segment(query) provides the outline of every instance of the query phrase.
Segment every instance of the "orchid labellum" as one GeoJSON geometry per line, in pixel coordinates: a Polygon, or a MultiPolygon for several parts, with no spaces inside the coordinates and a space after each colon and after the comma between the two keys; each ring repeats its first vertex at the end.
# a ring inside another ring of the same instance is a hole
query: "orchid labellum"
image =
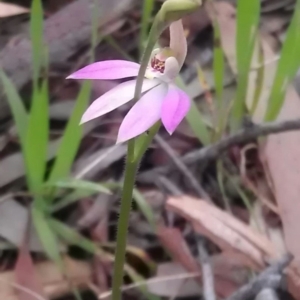
{"type": "MultiPolygon", "coordinates": [[[[142,89],[143,94],[140,100],[136,102],[126,115],[120,126],[118,134],[117,143],[124,142],[137,136],[145,132],[157,122],[161,119],[162,123],[167,131],[172,134],[176,128],[186,115],[190,107],[190,102],[189,98],[184,91],[175,86],[173,82],[183,65],[187,51],[187,44],[181,19],[170,24],[170,44],[168,48],[157,49],[153,50],[144,79],[142,89]]],[[[106,80],[128,78],[137,76],[139,71],[140,64],[123,60],[109,60],[107,61],[102,61],[91,64],[79,70],[68,77],[70,79],[95,79],[106,80]]],[[[81,124],[101,116],[117,108],[133,99],[136,82],[137,80],[133,79],[120,84],[97,99],[90,105],[82,117],[81,124]]]]}

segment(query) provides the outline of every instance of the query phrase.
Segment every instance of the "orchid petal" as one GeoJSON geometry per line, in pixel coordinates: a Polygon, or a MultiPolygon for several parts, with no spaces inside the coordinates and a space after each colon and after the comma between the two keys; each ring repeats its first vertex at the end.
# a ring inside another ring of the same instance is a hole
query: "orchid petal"
{"type": "Polygon", "coordinates": [[[166,59],[165,64],[164,77],[170,81],[174,80],[177,76],[179,74],[180,68],[177,59],[174,57],[170,57],[166,59]]]}
{"type": "MultiPolygon", "coordinates": [[[[81,124],[101,116],[111,111],[128,102],[133,99],[136,82],[136,80],[133,80],[122,83],[109,91],[94,101],[88,108],[83,115],[81,120],[81,124]]],[[[154,87],[161,82],[157,80],[152,80],[144,79],[142,88],[142,92],[148,91],[150,89],[154,87]]]]}
{"type": "Polygon", "coordinates": [[[139,71],[140,65],[136,63],[130,61],[120,60],[108,60],[106,61],[102,61],[90,64],[67,77],[67,79],[101,79],[105,80],[114,79],[118,79],[137,76],[139,71]]]}
{"type": "Polygon", "coordinates": [[[165,64],[165,69],[163,74],[156,70],[152,68],[148,67],[146,70],[145,77],[149,79],[152,79],[157,78],[167,83],[169,83],[173,81],[177,76],[178,75],[180,70],[179,67],[177,60],[175,57],[170,57],[166,59],[165,64]]]}
{"type": "Polygon", "coordinates": [[[179,65],[180,70],[182,66],[186,57],[187,51],[187,42],[181,19],[170,24],[170,47],[174,53],[179,65]]]}
{"type": "Polygon", "coordinates": [[[167,93],[169,85],[162,83],[145,94],[131,109],[125,117],[120,127],[117,140],[117,143],[123,142],[133,138],[141,134],[146,131],[152,126],[160,119],[162,103],[167,93]]]}
{"type": "Polygon", "coordinates": [[[180,89],[174,86],[170,86],[169,91],[163,102],[162,106],[161,115],[162,122],[167,131],[172,134],[176,128],[187,114],[190,108],[190,100],[187,94],[180,89]]]}

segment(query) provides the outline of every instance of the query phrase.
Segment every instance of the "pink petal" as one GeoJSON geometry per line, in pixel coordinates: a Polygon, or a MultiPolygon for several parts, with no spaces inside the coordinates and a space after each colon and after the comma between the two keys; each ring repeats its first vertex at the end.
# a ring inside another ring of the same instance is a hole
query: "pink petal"
{"type": "Polygon", "coordinates": [[[162,106],[161,115],[162,122],[167,131],[172,134],[176,128],[187,114],[190,108],[190,100],[187,94],[181,90],[174,86],[170,86],[169,91],[166,97],[163,102],[162,106]]]}
{"type": "MultiPolygon", "coordinates": [[[[111,111],[128,102],[133,99],[136,82],[136,80],[131,80],[120,84],[109,91],[94,101],[88,108],[83,115],[81,120],[81,124],[101,116],[111,111]]],[[[144,92],[154,87],[160,83],[158,80],[154,80],[144,79],[143,83],[142,92],[144,92]]]]}
{"type": "Polygon", "coordinates": [[[168,84],[161,84],[154,88],[145,94],[131,109],[125,117],[120,127],[117,140],[117,143],[123,142],[133,138],[148,130],[152,126],[160,119],[162,102],[166,95],[168,90],[168,84]]]}
{"type": "Polygon", "coordinates": [[[108,60],[106,61],[102,61],[90,64],[67,77],[67,79],[101,79],[105,80],[114,79],[118,79],[137,76],[140,66],[138,63],[122,60],[108,60]]]}
{"type": "Polygon", "coordinates": [[[179,73],[180,70],[178,62],[176,58],[174,57],[168,57],[165,62],[165,66],[164,75],[166,80],[168,81],[172,81],[176,78],[179,73]]]}

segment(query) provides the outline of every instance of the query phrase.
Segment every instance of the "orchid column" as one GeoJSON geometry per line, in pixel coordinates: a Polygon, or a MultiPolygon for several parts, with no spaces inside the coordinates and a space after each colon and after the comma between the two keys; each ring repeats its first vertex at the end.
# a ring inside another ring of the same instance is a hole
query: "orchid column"
{"type": "Polygon", "coordinates": [[[138,166],[142,157],[162,123],[169,134],[171,135],[190,109],[190,101],[187,95],[173,83],[183,64],[187,53],[187,44],[182,24],[181,17],[197,9],[200,5],[199,0],[166,0],[156,16],[150,32],[147,46],[140,64],[128,61],[114,60],[96,62],[81,69],[69,76],[70,79],[98,79],[103,80],[135,77],[137,78],[120,84],[94,101],[82,116],[81,124],[101,116],[132,100],[136,101],[125,117],[120,126],[116,143],[128,142],[128,147],[119,219],[113,278],[113,288],[112,300],[121,300],[121,287],[123,283],[123,270],[125,259],[127,232],[132,199],[132,193],[138,166]],[[152,50],[163,29],[169,27],[170,33],[170,47],[152,50]]]}

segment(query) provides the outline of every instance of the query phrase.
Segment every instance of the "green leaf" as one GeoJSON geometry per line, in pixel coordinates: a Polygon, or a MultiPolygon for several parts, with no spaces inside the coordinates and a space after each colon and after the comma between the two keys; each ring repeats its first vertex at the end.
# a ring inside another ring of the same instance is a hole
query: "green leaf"
{"type": "MultiPolygon", "coordinates": [[[[152,208],[151,207],[148,203],[144,197],[137,189],[133,189],[133,199],[136,203],[145,218],[152,227],[153,229],[156,227],[155,224],[155,219],[152,208]]],[[[122,190],[123,186],[123,184],[122,183],[114,182],[109,182],[105,184],[108,188],[122,190]]]]}
{"type": "Polygon", "coordinates": [[[55,220],[53,218],[49,220],[51,227],[57,234],[58,235],[70,245],[75,245],[83,249],[88,252],[93,254],[98,253],[103,251],[95,244],[90,240],[86,238],[80,234],[75,230],[59,221],[55,220]]]}
{"type": "Polygon", "coordinates": [[[28,115],[22,100],[18,92],[12,82],[0,68],[0,77],[2,81],[5,93],[6,93],[8,103],[10,107],[16,126],[17,130],[21,143],[22,146],[24,146],[27,129],[28,121],[28,115]]]}
{"type": "Polygon", "coordinates": [[[237,80],[237,91],[233,106],[232,115],[232,129],[236,130],[240,127],[245,108],[245,101],[247,94],[249,72],[251,65],[251,61],[253,54],[257,35],[260,13],[260,0],[254,0],[250,1],[238,0],[237,11],[237,31],[236,42],[237,64],[237,69],[238,73],[237,80]]]}
{"type": "Polygon", "coordinates": [[[272,88],[269,99],[268,104],[267,110],[265,116],[265,121],[271,121],[275,120],[279,113],[283,104],[285,98],[286,90],[291,80],[295,77],[296,73],[300,66],[300,4],[300,0],[297,0],[294,10],[294,14],[288,29],[286,35],[285,41],[282,48],[280,58],[272,88]]]}
{"type": "Polygon", "coordinates": [[[27,174],[28,185],[30,190],[33,194],[40,193],[43,186],[47,157],[47,149],[49,134],[48,96],[48,84],[45,79],[40,90],[36,90],[33,96],[32,106],[30,112],[24,149],[24,157],[27,174]]]}
{"type": "Polygon", "coordinates": [[[35,85],[36,85],[41,67],[43,55],[43,50],[42,52],[43,46],[43,9],[41,0],[34,0],[32,1],[31,10],[30,31],[30,35],[32,46],[32,51],[33,73],[33,77],[35,85]]]}
{"type": "Polygon", "coordinates": [[[224,60],[224,56],[221,43],[221,34],[219,24],[216,18],[213,20],[214,36],[213,64],[214,78],[216,94],[217,104],[217,136],[222,136],[226,126],[225,120],[226,118],[226,108],[223,99],[223,90],[225,66],[224,60]]]}
{"type": "MultiPolygon", "coordinates": [[[[186,119],[193,132],[203,145],[208,145],[210,142],[210,134],[204,121],[203,117],[197,107],[194,101],[191,98],[191,107],[187,115],[186,114],[186,119]]],[[[185,85],[183,81],[180,77],[177,77],[176,82],[176,83],[181,89],[185,90],[185,85]]]]}
{"type": "Polygon", "coordinates": [[[52,213],[58,211],[65,207],[74,203],[84,198],[86,198],[98,193],[97,191],[93,190],[87,190],[77,189],[79,190],[75,190],[59,200],[57,203],[53,204],[49,211],[52,213]]]}
{"type": "Polygon", "coordinates": [[[261,43],[259,43],[259,50],[258,59],[259,67],[257,71],[256,80],[255,90],[252,103],[250,110],[250,114],[253,116],[257,107],[262,91],[263,91],[264,81],[265,66],[264,65],[264,52],[261,43]]]}
{"type": "Polygon", "coordinates": [[[54,165],[49,178],[49,182],[54,182],[59,180],[68,176],[79,147],[82,135],[83,128],[79,125],[81,117],[83,113],[87,106],[89,100],[91,89],[91,82],[85,82],[82,86],[81,90],[78,96],[77,100],[70,119],[65,130],[59,149],[57,155],[54,165]]]}
{"type": "Polygon", "coordinates": [[[104,193],[109,194],[111,194],[111,191],[105,186],[98,183],[96,183],[89,181],[73,178],[70,178],[66,179],[62,179],[58,181],[54,182],[48,182],[46,186],[54,186],[60,188],[68,188],[80,190],[87,190],[104,193]]]}
{"type": "Polygon", "coordinates": [[[136,189],[134,189],[133,192],[133,198],[140,210],[142,212],[146,219],[153,229],[155,229],[156,228],[155,219],[152,208],[146,200],[144,196],[136,189]]]}
{"type": "MultiPolygon", "coordinates": [[[[52,218],[50,222],[53,230],[65,240],[68,244],[77,246],[92,254],[100,254],[106,255],[103,250],[94,243],[80,234],[70,227],[52,218]]],[[[143,277],[140,276],[134,269],[125,264],[124,269],[127,273],[132,279],[133,281],[138,282],[145,282],[143,277]]],[[[142,284],[139,288],[143,294],[147,295],[148,299],[154,300],[158,300],[159,298],[150,294],[147,289],[147,286],[142,284]]]]}
{"type": "Polygon", "coordinates": [[[47,218],[45,214],[39,209],[37,207],[33,207],[32,209],[32,213],[33,223],[37,231],[39,238],[44,249],[49,258],[52,259],[62,270],[62,261],[58,245],[58,241],[56,236],[49,223],[51,219],[47,218]]]}

